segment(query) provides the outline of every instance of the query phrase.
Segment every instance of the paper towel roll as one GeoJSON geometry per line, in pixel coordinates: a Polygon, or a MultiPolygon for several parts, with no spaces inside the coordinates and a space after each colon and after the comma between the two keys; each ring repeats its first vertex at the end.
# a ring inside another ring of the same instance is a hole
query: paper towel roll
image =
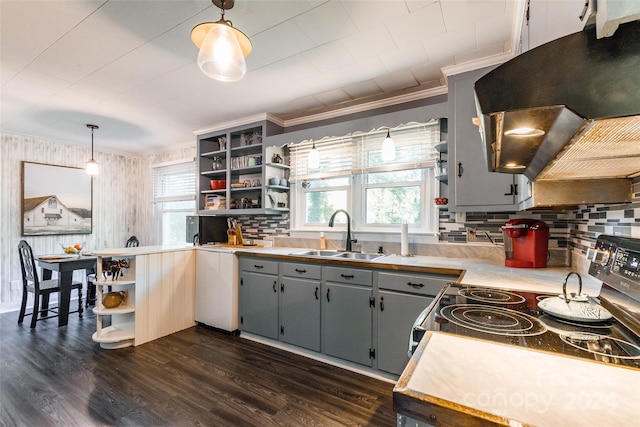
{"type": "Polygon", "coordinates": [[[401,223],[401,256],[405,256],[409,255],[408,244],[408,225],[407,223],[403,223],[402,225],[401,223]]]}

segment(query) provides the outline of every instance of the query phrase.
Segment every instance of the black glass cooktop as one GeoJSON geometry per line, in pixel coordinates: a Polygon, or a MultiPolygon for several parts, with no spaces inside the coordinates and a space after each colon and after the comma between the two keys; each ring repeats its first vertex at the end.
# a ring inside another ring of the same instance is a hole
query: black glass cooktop
{"type": "Polygon", "coordinates": [[[557,298],[557,295],[518,291],[464,286],[456,284],[449,284],[439,300],[435,301],[423,324],[424,329],[456,334],[558,354],[588,359],[608,363],[628,366],[640,369],[640,339],[614,318],[607,321],[585,323],[578,321],[561,319],[545,313],[538,307],[538,302],[545,298],[557,298]]]}

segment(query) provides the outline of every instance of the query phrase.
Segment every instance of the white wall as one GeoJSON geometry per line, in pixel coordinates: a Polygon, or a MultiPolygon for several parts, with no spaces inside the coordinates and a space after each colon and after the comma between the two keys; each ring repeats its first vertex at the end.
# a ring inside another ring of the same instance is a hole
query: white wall
{"type": "MultiPolygon", "coordinates": [[[[72,243],[85,242],[88,249],[124,246],[127,238],[135,234],[144,246],[155,244],[153,240],[153,211],[151,202],[152,172],[151,166],[154,164],[195,157],[195,141],[193,145],[179,147],[172,151],[137,157],[96,151],[94,157],[101,167],[100,174],[93,179],[93,232],[88,235],[29,236],[25,238],[33,248],[35,254],[45,254],[62,253],[59,243],[72,243]]],[[[12,305],[21,298],[21,288],[11,291],[11,281],[21,281],[20,268],[17,247],[21,238],[21,197],[22,185],[21,166],[24,161],[83,168],[85,163],[91,156],[90,147],[81,147],[35,138],[6,134],[1,134],[0,165],[0,261],[0,306],[12,305]]],[[[75,280],[83,279],[81,272],[76,272],[75,280]]]]}

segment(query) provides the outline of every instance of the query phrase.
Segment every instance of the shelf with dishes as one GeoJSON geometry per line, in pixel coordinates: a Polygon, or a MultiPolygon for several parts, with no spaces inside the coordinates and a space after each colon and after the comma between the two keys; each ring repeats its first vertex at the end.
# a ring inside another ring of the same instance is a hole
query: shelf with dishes
{"type": "Polygon", "coordinates": [[[280,179],[288,179],[288,153],[284,147],[266,147],[263,137],[281,132],[282,128],[267,120],[220,131],[215,131],[197,136],[198,166],[198,209],[200,214],[231,215],[238,215],[244,212],[259,213],[270,213],[265,203],[268,191],[288,191],[288,184],[280,187],[280,179]],[[278,176],[278,185],[273,188],[268,188],[268,179],[273,176],[278,176]]]}
{"type": "Polygon", "coordinates": [[[93,310],[96,315],[96,332],[92,334],[92,339],[100,344],[101,348],[110,349],[122,348],[134,345],[135,335],[135,320],[136,304],[135,289],[136,285],[135,274],[135,257],[110,255],[108,257],[98,256],[96,277],[100,279],[95,281],[96,289],[96,305],[93,310]],[[111,316],[111,325],[103,327],[103,316],[111,316]]]}

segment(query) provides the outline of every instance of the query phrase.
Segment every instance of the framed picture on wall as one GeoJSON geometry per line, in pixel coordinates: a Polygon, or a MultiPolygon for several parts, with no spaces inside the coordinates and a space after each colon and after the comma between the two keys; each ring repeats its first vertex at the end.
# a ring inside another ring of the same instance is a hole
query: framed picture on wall
{"type": "Polygon", "coordinates": [[[22,161],[22,236],[81,234],[90,234],[92,230],[92,177],[86,174],[85,169],[28,162],[22,161]]]}

